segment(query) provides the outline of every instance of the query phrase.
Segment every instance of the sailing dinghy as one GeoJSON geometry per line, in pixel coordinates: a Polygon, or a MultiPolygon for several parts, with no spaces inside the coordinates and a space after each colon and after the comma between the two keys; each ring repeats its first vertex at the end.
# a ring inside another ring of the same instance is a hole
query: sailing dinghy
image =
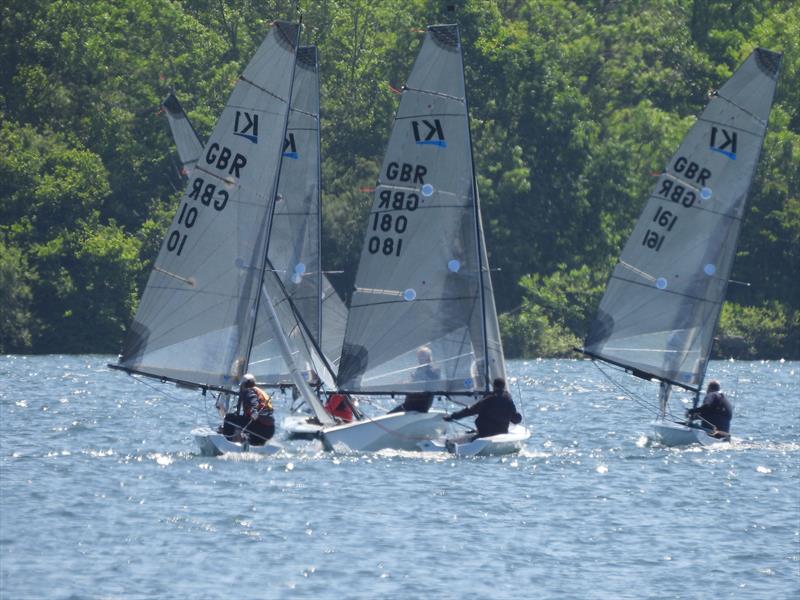
{"type": "Polygon", "coordinates": [[[659,382],[659,411],[654,425],[656,438],[666,446],[719,442],[718,437],[673,415],[668,410],[668,397],[675,386],[692,392],[697,407],[712,348],[713,339],[730,276],[748,192],[757,165],[766,130],[782,55],[757,48],[715,95],[686,136],[658,180],[610,278],[582,352],[594,358],[623,368],[634,376],[659,382]]]}
{"type": "MultiPolygon", "coordinates": [[[[483,234],[471,146],[460,37],[456,25],[429,26],[408,80],[404,86],[374,195],[351,300],[337,381],[340,391],[368,399],[372,396],[404,397],[409,394],[480,396],[489,390],[492,379],[504,376],[504,361],[483,234]]],[[[413,450],[444,436],[446,429],[442,411],[419,412],[401,410],[351,423],[321,429],[325,447],[344,451],[413,450]]]]}
{"type": "Polygon", "coordinates": [[[524,447],[525,442],[530,436],[529,430],[521,425],[511,424],[507,433],[473,439],[472,436],[444,438],[422,442],[419,445],[420,449],[427,452],[442,452],[464,457],[483,456],[499,456],[517,453],[524,447]]]}
{"type": "MultiPolygon", "coordinates": [[[[111,367],[226,396],[237,391],[240,379],[251,366],[255,372],[263,361],[265,340],[276,338],[293,384],[315,400],[294,360],[286,335],[278,321],[278,311],[294,306],[268,255],[286,135],[297,54],[299,25],[280,21],[275,23],[238,81],[191,175],[184,196],[159,252],[118,363],[111,367]],[[277,295],[277,308],[268,295],[268,289],[277,295]]],[[[209,429],[194,432],[203,452],[216,454],[231,449],[224,437],[209,429]]],[[[304,347],[310,334],[304,323],[295,322],[298,335],[304,347]]],[[[318,402],[313,406],[321,422],[334,423],[318,402]]],[[[280,446],[270,440],[264,447],[250,446],[250,450],[273,451],[280,446]]],[[[311,356],[306,362],[322,370],[311,356]]]]}
{"type": "MultiPolygon", "coordinates": [[[[321,216],[319,90],[317,51],[314,46],[301,46],[298,51],[290,110],[268,255],[271,263],[275,265],[294,308],[311,332],[331,367],[335,369],[341,353],[347,309],[325,274],[321,270],[321,216]]],[[[272,335],[267,335],[255,345],[262,351],[262,356],[250,362],[261,387],[293,390],[290,412],[282,421],[280,429],[291,439],[306,439],[316,437],[321,427],[313,412],[298,395],[272,335]]],[[[182,165],[195,165],[204,146],[173,93],[162,104],[169,123],[182,165]]],[[[290,333],[290,343],[296,340],[296,333],[290,333]]],[[[333,380],[328,378],[329,389],[333,388],[333,380]]]]}

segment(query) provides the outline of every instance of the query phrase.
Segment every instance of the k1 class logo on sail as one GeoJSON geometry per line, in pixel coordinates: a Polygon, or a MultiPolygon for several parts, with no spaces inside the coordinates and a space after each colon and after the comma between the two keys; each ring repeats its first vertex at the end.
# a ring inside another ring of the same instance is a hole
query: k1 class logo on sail
{"type": "Polygon", "coordinates": [[[415,120],[411,122],[416,143],[422,145],[431,145],[446,148],[447,144],[441,123],[439,119],[433,119],[433,122],[425,118],[420,121],[415,120]]]}
{"type": "Polygon", "coordinates": [[[737,133],[729,131],[723,128],[712,126],[711,130],[710,145],[711,150],[722,154],[733,160],[736,160],[737,152],[737,133]]]}
{"type": "Polygon", "coordinates": [[[245,138],[255,144],[258,144],[258,115],[249,113],[245,111],[241,111],[237,110],[234,123],[234,135],[245,138]]]}

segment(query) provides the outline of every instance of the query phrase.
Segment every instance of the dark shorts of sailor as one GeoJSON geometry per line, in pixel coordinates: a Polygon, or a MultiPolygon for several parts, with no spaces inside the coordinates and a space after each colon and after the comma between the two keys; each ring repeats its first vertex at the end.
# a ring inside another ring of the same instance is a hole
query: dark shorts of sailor
{"type": "Polygon", "coordinates": [[[257,421],[251,421],[249,417],[232,413],[226,415],[223,426],[223,434],[228,440],[239,441],[243,429],[249,436],[250,444],[257,446],[265,444],[267,440],[273,437],[275,432],[275,422],[273,417],[269,416],[261,416],[257,421]]]}

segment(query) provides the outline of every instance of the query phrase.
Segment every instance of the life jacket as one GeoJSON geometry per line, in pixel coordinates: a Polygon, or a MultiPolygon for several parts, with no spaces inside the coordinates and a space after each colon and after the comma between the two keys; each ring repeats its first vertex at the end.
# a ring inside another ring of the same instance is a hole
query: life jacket
{"type": "Polygon", "coordinates": [[[254,389],[258,397],[258,408],[259,412],[266,412],[273,413],[273,407],[271,401],[271,397],[258,387],[255,387],[254,389]]]}
{"type": "Polygon", "coordinates": [[[353,412],[351,407],[344,394],[332,394],[329,398],[325,406],[325,410],[331,415],[340,419],[345,422],[351,422],[353,419],[353,412]]]}
{"type": "MultiPolygon", "coordinates": [[[[257,397],[257,407],[261,417],[272,417],[273,408],[270,396],[258,387],[253,387],[252,389],[255,393],[257,397]]],[[[249,405],[245,404],[244,411],[245,416],[250,417],[252,412],[249,405]]]]}

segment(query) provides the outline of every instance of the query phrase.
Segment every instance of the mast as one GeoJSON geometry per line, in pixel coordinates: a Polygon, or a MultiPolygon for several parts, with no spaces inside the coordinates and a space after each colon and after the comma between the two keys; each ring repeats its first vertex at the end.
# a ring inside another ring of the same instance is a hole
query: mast
{"type": "Polygon", "coordinates": [[[484,390],[490,389],[489,364],[490,360],[486,322],[486,310],[483,255],[483,236],[478,189],[474,158],[469,105],[466,89],[465,72],[463,66],[463,51],[460,34],[460,28],[455,24],[459,48],[462,58],[461,64],[462,79],[464,79],[464,99],[467,117],[466,122],[470,153],[470,162],[475,222],[476,248],[479,278],[481,326],[484,360],[483,368],[484,390]]]}
{"type": "MultiPolygon", "coordinates": [[[[318,260],[316,295],[317,295],[317,329],[315,339],[319,342],[320,350],[323,346],[322,339],[323,320],[322,313],[323,277],[322,246],[322,204],[321,200],[322,192],[321,164],[322,160],[321,153],[321,105],[317,117],[317,134],[316,139],[317,155],[319,159],[317,162],[317,179],[318,183],[316,195],[317,203],[317,245],[319,257],[318,260]]],[[[316,64],[317,77],[316,82],[317,86],[317,98],[321,97],[321,91],[319,67],[319,60],[315,60],[316,64]]]]}

